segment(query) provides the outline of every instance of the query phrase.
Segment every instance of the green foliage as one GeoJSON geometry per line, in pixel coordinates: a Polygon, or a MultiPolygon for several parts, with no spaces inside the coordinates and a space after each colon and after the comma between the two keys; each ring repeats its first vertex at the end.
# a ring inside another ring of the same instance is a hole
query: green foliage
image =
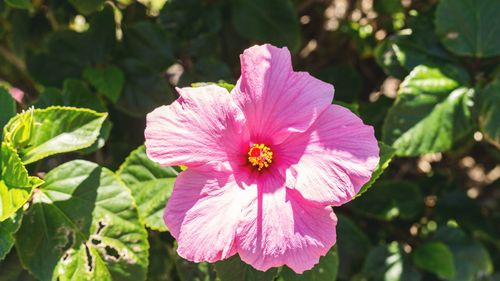
{"type": "Polygon", "coordinates": [[[389,111],[383,127],[383,141],[393,146],[396,150],[396,154],[400,156],[412,156],[445,151],[451,148],[453,144],[462,138],[474,128],[473,121],[474,90],[459,86],[466,81],[467,76],[462,70],[453,68],[439,68],[424,66],[418,66],[407,76],[401,85],[398,93],[398,97],[395,104],[389,111]]]}
{"type": "Polygon", "coordinates": [[[37,109],[24,112],[11,119],[4,129],[4,137],[6,141],[17,149],[22,160],[25,165],[55,154],[74,151],[88,147],[96,141],[103,123],[107,117],[107,113],[100,113],[87,109],[81,109],[69,107],[51,107],[44,109],[37,109]]]}
{"type": "Polygon", "coordinates": [[[154,230],[165,231],[167,230],[163,220],[163,214],[166,203],[171,194],[178,171],[171,167],[162,167],[148,158],[146,154],[145,147],[142,146],[133,151],[120,167],[117,174],[130,190],[136,202],[140,218],[146,226],[154,230]]]}
{"type": "Polygon", "coordinates": [[[204,281],[373,280],[449,280],[454,281],[499,280],[500,264],[498,170],[500,158],[500,49],[499,32],[500,4],[499,0],[378,1],[234,0],[87,0],[53,1],[0,0],[0,127],[2,144],[0,158],[0,281],[63,280],[204,281]],[[336,244],[317,265],[300,276],[285,266],[260,272],[240,260],[237,254],[223,261],[192,263],[176,254],[176,242],[163,222],[163,213],[178,173],[187,167],[162,167],[148,159],[144,147],[145,115],[158,106],[171,104],[178,96],[175,87],[217,84],[231,92],[240,74],[239,54],[251,45],[268,43],[290,48],[295,70],[308,72],[336,87],[334,103],[348,108],[373,128],[379,142],[380,160],[370,180],[359,191],[354,201],[333,208],[338,218],[336,244]]]}
{"type": "Polygon", "coordinates": [[[498,25],[498,12],[500,9],[500,2],[493,0],[442,0],[437,7],[435,23],[436,25],[436,31],[439,35],[441,40],[446,48],[458,55],[480,57],[491,57],[500,54],[500,39],[497,35],[500,31],[500,25],[498,25]]]}
{"type": "Polygon", "coordinates": [[[26,214],[20,229],[16,235],[16,246],[23,263],[33,275],[41,280],[61,279],[66,280],[141,280],[145,278],[148,261],[148,249],[147,234],[140,222],[130,193],[116,175],[107,169],[86,161],[76,160],[64,164],[52,170],[46,175],[44,184],[33,196],[33,205],[26,214]],[[32,229],[45,229],[34,237],[32,229]]]}

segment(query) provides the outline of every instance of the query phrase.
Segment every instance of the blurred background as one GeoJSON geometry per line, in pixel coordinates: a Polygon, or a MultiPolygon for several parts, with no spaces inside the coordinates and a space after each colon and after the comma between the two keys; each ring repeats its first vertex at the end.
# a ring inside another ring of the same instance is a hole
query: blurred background
{"type": "MultiPolygon", "coordinates": [[[[336,86],[334,103],[346,106],[375,128],[377,138],[387,144],[386,164],[393,159],[380,178],[361,198],[335,210],[339,216],[338,241],[330,277],[340,280],[500,280],[500,231],[500,117],[499,78],[500,30],[500,1],[494,0],[206,0],[67,0],[0,0],[0,84],[14,96],[20,109],[64,105],[90,108],[100,112],[109,112],[109,117],[101,131],[100,142],[86,152],[53,157],[43,161],[39,170],[46,171],[70,159],[84,158],[116,170],[129,154],[144,142],[145,115],[153,109],[176,99],[175,86],[184,87],[196,82],[224,82],[234,84],[240,75],[239,56],[244,49],[255,44],[266,43],[288,47],[293,55],[294,68],[311,74],[336,86]],[[433,68],[458,83],[455,87],[438,91],[437,100],[419,99],[445,83],[434,77],[433,68]],[[459,87],[468,90],[463,103],[450,105],[449,93],[459,87]],[[399,92],[409,97],[396,99],[399,92]]],[[[151,252],[148,280],[216,280],[212,265],[196,265],[177,260],[172,250],[173,240],[168,233],[150,231],[151,252]]],[[[22,280],[27,277],[12,252],[6,261],[0,264],[0,280],[22,280]]],[[[277,277],[281,280],[300,280],[277,277]]]]}

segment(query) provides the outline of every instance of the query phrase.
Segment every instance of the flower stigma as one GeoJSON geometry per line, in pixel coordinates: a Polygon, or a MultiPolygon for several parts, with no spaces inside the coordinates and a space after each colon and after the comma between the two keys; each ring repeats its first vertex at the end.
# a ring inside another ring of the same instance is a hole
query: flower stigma
{"type": "Polygon", "coordinates": [[[269,147],[263,144],[253,144],[250,148],[248,152],[248,160],[251,165],[257,167],[260,172],[263,168],[267,168],[272,163],[273,153],[269,147]]]}

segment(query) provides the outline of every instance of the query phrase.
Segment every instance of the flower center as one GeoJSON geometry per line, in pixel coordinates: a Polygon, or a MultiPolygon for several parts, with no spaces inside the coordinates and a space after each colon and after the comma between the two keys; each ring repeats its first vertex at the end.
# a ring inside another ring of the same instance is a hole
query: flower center
{"type": "Polygon", "coordinates": [[[250,148],[248,152],[248,160],[251,165],[257,167],[260,172],[263,168],[267,168],[272,162],[273,153],[269,147],[263,144],[253,144],[250,148]]]}

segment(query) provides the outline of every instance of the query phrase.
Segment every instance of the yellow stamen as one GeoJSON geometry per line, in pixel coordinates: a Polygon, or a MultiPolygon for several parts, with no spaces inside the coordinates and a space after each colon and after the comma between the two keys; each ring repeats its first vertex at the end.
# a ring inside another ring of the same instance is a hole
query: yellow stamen
{"type": "Polygon", "coordinates": [[[260,172],[263,168],[267,168],[272,163],[273,153],[269,147],[263,144],[253,144],[250,148],[248,152],[248,160],[251,165],[257,167],[260,172]]]}

